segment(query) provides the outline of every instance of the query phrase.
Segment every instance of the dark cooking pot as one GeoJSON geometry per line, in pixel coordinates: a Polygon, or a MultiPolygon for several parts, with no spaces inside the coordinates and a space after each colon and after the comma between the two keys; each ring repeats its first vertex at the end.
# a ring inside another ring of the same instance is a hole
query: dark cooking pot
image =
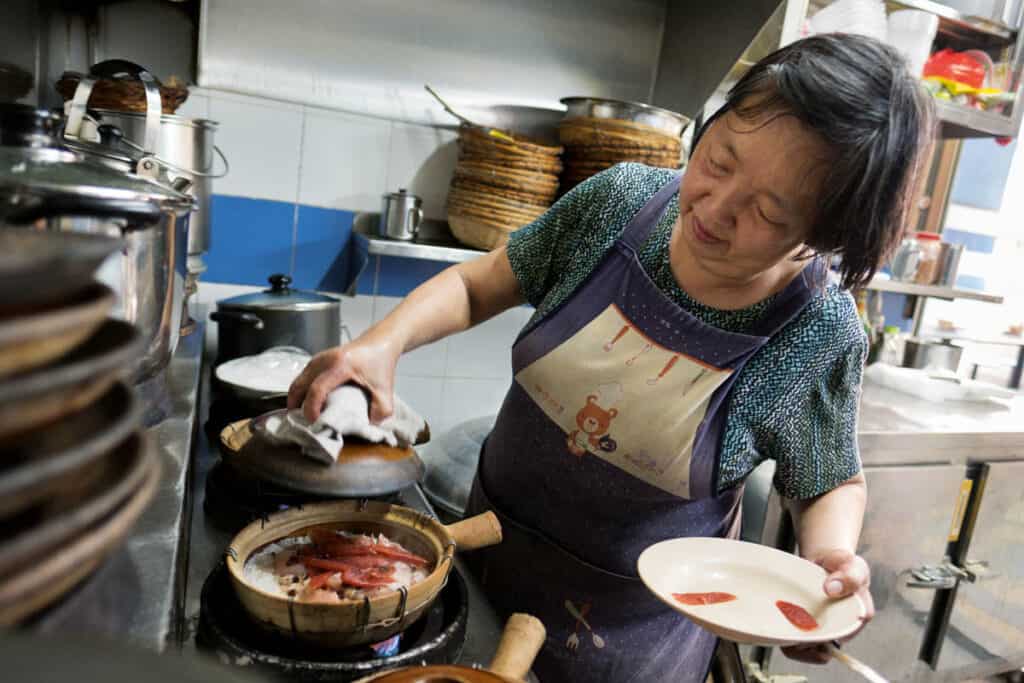
{"type": "Polygon", "coordinates": [[[285,346],[298,347],[312,354],[340,345],[341,339],[340,299],[330,296],[290,288],[291,278],[281,273],[269,276],[271,288],[258,293],[249,294],[218,301],[216,311],[209,316],[219,324],[217,364],[240,357],[258,354],[272,347],[285,346]]]}

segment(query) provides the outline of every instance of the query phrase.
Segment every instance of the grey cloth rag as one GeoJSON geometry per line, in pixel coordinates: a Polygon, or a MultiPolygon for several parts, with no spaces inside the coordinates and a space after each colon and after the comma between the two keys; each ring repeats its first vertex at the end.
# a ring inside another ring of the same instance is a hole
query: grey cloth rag
{"type": "Polygon", "coordinates": [[[345,436],[355,436],[374,443],[383,443],[393,447],[406,447],[415,443],[418,436],[425,428],[425,420],[396,395],[394,399],[393,415],[379,424],[371,424],[369,417],[370,402],[368,395],[361,387],[354,385],[345,385],[336,389],[328,395],[324,409],[319,418],[312,425],[304,416],[301,409],[294,409],[284,413],[270,416],[265,423],[265,434],[271,441],[281,445],[299,445],[304,454],[328,465],[333,464],[341,453],[345,436]]]}

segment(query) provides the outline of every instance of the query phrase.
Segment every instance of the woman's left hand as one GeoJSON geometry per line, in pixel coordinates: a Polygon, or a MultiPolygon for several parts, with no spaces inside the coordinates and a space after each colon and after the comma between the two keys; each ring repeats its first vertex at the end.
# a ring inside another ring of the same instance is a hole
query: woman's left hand
{"type": "MultiPolygon", "coordinates": [[[[816,558],[810,558],[829,572],[823,586],[826,595],[836,600],[854,594],[859,596],[865,606],[865,611],[860,628],[842,642],[852,639],[873,617],[875,612],[872,597],[869,590],[870,582],[870,569],[867,563],[862,557],[847,550],[831,550],[816,558]]],[[[785,655],[793,659],[810,663],[821,664],[827,663],[831,658],[825,645],[821,644],[810,644],[782,648],[785,655]]]]}

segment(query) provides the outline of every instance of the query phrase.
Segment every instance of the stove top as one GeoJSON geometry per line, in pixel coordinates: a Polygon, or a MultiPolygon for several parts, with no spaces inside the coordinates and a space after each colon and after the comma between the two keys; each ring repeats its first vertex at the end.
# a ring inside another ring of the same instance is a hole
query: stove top
{"type": "Polygon", "coordinates": [[[226,567],[221,562],[203,584],[196,643],[199,648],[218,655],[222,661],[256,668],[273,680],[323,682],[352,681],[386,669],[419,664],[449,664],[457,661],[465,643],[469,608],[466,583],[458,571],[453,569],[441,594],[424,616],[400,635],[397,653],[382,657],[369,645],[337,650],[326,650],[298,641],[289,641],[276,634],[272,635],[248,619],[232,588],[226,567]]]}

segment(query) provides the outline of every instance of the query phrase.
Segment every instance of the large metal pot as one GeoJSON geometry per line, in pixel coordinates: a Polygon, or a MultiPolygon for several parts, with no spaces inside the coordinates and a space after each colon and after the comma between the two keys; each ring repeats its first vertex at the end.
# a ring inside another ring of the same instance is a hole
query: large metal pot
{"type": "Polygon", "coordinates": [[[217,364],[240,357],[256,355],[272,347],[285,346],[297,347],[312,354],[341,344],[341,324],[340,299],[330,296],[290,288],[291,278],[280,273],[268,277],[271,288],[262,292],[217,301],[217,310],[209,315],[218,325],[217,364]]]}
{"type": "MultiPolygon", "coordinates": [[[[9,224],[56,231],[113,235],[122,238],[125,246],[101,267],[98,277],[118,293],[117,316],[137,326],[144,340],[144,353],[133,373],[136,383],[156,375],[167,364],[177,344],[184,293],[188,219],[194,203],[190,197],[153,179],[122,171],[113,163],[100,163],[81,150],[74,152],[60,146],[57,138],[47,134],[61,119],[47,111],[35,115],[39,129],[34,135],[20,137],[32,145],[8,145],[0,147],[0,219],[9,224]]],[[[24,121],[32,120],[31,109],[19,113],[24,121]]]]}
{"type": "Polygon", "coordinates": [[[212,179],[226,174],[227,162],[220,150],[212,142],[218,123],[204,119],[189,119],[181,116],[165,114],[161,115],[155,150],[147,150],[143,147],[146,133],[146,114],[95,109],[90,111],[99,125],[111,125],[117,127],[127,141],[155,156],[158,162],[170,170],[175,176],[189,179],[192,183],[189,192],[195,199],[197,206],[191,217],[188,239],[189,274],[198,272],[202,267],[201,256],[209,250],[211,241],[210,224],[210,210],[212,179]],[[222,160],[225,169],[215,172],[214,151],[222,160]]]}

